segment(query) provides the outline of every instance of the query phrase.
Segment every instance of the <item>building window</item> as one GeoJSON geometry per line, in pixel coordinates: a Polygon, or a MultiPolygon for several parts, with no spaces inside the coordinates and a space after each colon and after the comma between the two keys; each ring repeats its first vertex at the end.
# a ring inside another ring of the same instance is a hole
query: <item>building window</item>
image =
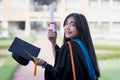
{"type": "Polygon", "coordinates": [[[98,24],[97,22],[89,22],[90,28],[90,29],[92,33],[100,34],[102,33],[100,32],[105,33],[109,31],[109,22],[102,22],[98,24]]]}
{"type": "Polygon", "coordinates": [[[25,8],[26,6],[26,2],[25,1],[27,0],[9,0],[10,7],[15,8],[25,8]]]}
{"type": "Polygon", "coordinates": [[[110,23],[108,22],[101,22],[100,26],[99,24],[99,28],[102,32],[106,32],[105,33],[109,31],[110,23]]]}
{"type": "Polygon", "coordinates": [[[101,22],[101,24],[105,29],[105,27],[109,27],[109,22],[101,22]]]}
{"type": "Polygon", "coordinates": [[[110,0],[101,0],[101,6],[105,6],[109,5],[110,0]]]}
{"type": "Polygon", "coordinates": [[[42,31],[45,30],[43,26],[43,21],[32,21],[30,22],[31,28],[31,29],[39,32],[42,30],[42,31]]]}
{"type": "Polygon", "coordinates": [[[120,22],[113,22],[113,26],[112,24],[113,27],[112,28],[114,33],[120,33],[120,22]]]}
{"type": "Polygon", "coordinates": [[[93,26],[93,28],[97,26],[98,23],[94,21],[90,21],[89,24],[89,25],[92,29],[93,26]]]}
{"type": "Polygon", "coordinates": [[[79,8],[84,4],[80,1],[82,0],[67,0],[65,1],[66,5],[65,4],[66,8],[67,9],[72,9],[79,8]]]}
{"type": "Polygon", "coordinates": [[[97,6],[98,2],[98,0],[89,0],[89,5],[90,7],[94,7],[97,6]]]}
{"type": "Polygon", "coordinates": [[[107,12],[110,8],[109,4],[110,6],[110,0],[101,0],[101,9],[102,11],[106,11],[107,9],[107,12]]]}
{"type": "Polygon", "coordinates": [[[98,23],[94,21],[91,21],[89,22],[90,30],[92,33],[97,32],[97,27],[98,23]]]}
{"type": "Polygon", "coordinates": [[[89,4],[88,2],[89,8],[91,10],[96,11],[98,7],[98,0],[89,0],[89,4]]]}
{"type": "Polygon", "coordinates": [[[120,0],[113,0],[113,10],[116,11],[120,10],[120,0]]]}
{"type": "Polygon", "coordinates": [[[14,31],[21,30],[25,30],[25,22],[23,21],[9,21],[9,25],[8,23],[9,27],[9,29],[14,31]]]}
{"type": "MultiPolygon", "coordinates": [[[[31,10],[32,11],[48,11],[49,9],[49,4],[52,3],[51,0],[45,1],[47,0],[41,0],[43,1],[39,0],[31,0],[31,6],[30,4],[31,10]]],[[[56,9],[57,5],[57,2],[53,2],[55,5],[55,12],[57,8],[56,9]]]]}
{"type": "Polygon", "coordinates": [[[24,32],[25,30],[25,21],[8,21],[8,28],[9,36],[12,37],[17,36],[22,37],[26,35],[24,32]]]}

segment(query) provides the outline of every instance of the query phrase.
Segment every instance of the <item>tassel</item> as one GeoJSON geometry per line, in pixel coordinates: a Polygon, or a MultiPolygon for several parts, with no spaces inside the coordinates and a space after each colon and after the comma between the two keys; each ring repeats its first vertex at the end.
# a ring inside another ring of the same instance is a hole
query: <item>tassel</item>
{"type": "Polygon", "coordinates": [[[37,61],[38,60],[34,59],[34,76],[36,76],[37,66],[37,61]]]}

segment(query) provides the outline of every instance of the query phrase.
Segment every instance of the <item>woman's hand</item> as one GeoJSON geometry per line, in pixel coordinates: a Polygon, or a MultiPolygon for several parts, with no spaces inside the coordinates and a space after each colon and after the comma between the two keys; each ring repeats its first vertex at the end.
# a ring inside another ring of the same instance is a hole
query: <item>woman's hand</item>
{"type": "Polygon", "coordinates": [[[35,58],[37,61],[37,65],[41,66],[41,65],[45,63],[45,61],[43,59],[39,58],[35,58]]]}
{"type": "Polygon", "coordinates": [[[57,32],[53,32],[50,28],[48,31],[48,38],[50,42],[51,42],[54,47],[56,44],[57,32]]]}

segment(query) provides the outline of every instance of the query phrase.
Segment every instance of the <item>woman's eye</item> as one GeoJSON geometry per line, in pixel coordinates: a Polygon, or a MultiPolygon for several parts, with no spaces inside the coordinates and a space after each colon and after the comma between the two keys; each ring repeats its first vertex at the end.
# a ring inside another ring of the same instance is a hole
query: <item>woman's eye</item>
{"type": "Polygon", "coordinates": [[[75,26],[75,24],[72,24],[72,26],[75,26]]]}

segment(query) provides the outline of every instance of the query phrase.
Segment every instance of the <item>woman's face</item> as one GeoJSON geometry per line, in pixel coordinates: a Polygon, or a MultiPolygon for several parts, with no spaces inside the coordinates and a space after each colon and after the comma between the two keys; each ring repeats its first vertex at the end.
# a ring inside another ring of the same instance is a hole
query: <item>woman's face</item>
{"type": "Polygon", "coordinates": [[[66,22],[64,28],[65,37],[68,38],[72,38],[70,39],[75,38],[78,36],[78,31],[77,31],[75,22],[74,17],[69,17],[66,22]]]}

